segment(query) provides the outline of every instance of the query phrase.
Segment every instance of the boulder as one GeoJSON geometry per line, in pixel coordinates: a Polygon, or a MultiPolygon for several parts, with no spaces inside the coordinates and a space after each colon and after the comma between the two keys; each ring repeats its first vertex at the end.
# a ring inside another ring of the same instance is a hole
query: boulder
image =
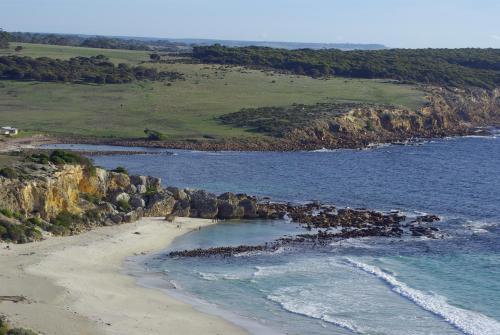
{"type": "Polygon", "coordinates": [[[194,191],[191,191],[189,195],[191,200],[190,203],[191,209],[191,213],[190,213],[192,217],[198,217],[208,219],[216,217],[218,213],[218,202],[217,198],[215,194],[209,193],[203,190],[198,190],[194,191]]]}
{"type": "Polygon", "coordinates": [[[126,174],[123,173],[109,172],[108,177],[107,183],[107,187],[108,191],[114,191],[119,190],[123,191],[127,189],[130,184],[130,177],[126,174]]]}
{"type": "Polygon", "coordinates": [[[175,199],[178,200],[186,200],[188,197],[186,193],[185,193],[183,189],[180,189],[176,187],[167,187],[167,190],[172,193],[175,199]]]}
{"type": "Polygon", "coordinates": [[[135,175],[131,176],[130,177],[130,182],[137,187],[137,186],[142,185],[146,186],[147,184],[148,177],[144,176],[135,175]]]}
{"type": "Polygon", "coordinates": [[[159,192],[150,197],[149,197],[146,208],[144,212],[144,216],[154,217],[158,217],[162,216],[164,217],[172,213],[176,202],[174,198],[170,192],[159,192]]]}
{"type": "Polygon", "coordinates": [[[145,194],[147,192],[147,188],[146,185],[141,184],[136,186],[137,192],[139,194],[145,194]]]}
{"type": "Polygon", "coordinates": [[[218,205],[218,217],[221,219],[238,219],[243,218],[245,214],[245,210],[244,207],[238,205],[238,203],[235,204],[229,201],[221,200],[219,200],[218,205]]]}
{"type": "Polygon", "coordinates": [[[162,189],[161,182],[161,178],[151,177],[147,177],[147,181],[146,186],[148,190],[160,191],[162,189]]]}
{"type": "Polygon", "coordinates": [[[135,195],[131,197],[129,201],[130,206],[135,209],[138,208],[144,208],[146,205],[145,201],[142,197],[138,195],[135,195]]]}
{"type": "Polygon", "coordinates": [[[133,184],[131,184],[127,187],[126,192],[130,194],[134,194],[137,193],[137,187],[133,184]]]}
{"type": "Polygon", "coordinates": [[[172,212],[172,215],[174,215],[178,217],[189,217],[191,212],[190,211],[190,201],[186,199],[182,200],[177,201],[172,212]]]}
{"type": "Polygon", "coordinates": [[[108,195],[108,198],[111,203],[115,205],[123,201],[127,202],[130,200],[130,196],[128,193],[118,190],[116,190],[108,195]]]}
{"type": "Polygon", "coordinates": [[[252,199],[246,198],[248,199],[241,200],[238,205],[244,208],[244,218],[250,218],[248,219],[257,218],[257,216],[258,218],[256,201],[252,199]]]}
{"type": "Polygon", "coordinates": [[[122,216],[118,214],[113,214],[115,215],[111,215],[110,220],[111,218],[111,221],[115,224],[119,224],[123,222],[123,220],[122,216]]]}

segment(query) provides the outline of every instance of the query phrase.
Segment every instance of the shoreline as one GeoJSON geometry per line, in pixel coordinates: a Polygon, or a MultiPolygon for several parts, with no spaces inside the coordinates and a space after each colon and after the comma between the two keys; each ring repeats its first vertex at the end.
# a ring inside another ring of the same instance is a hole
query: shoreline
{"type": "Polygon", "coordinates": [[[164,249],[177,237],[192,230],[213,224],[209,220],[186,218],[177,218],[175,223],[168,223],[160,218],[145,218],[137,222],[109,227],[104,227],[78,235],[66,237],[52,237],[40,242],[17,245],[0,244],[0,261],[5,269],[0,276],[0,296],[26,296],[26,302],[0,302],[0,314],[6,315],[13,325],[27,327],[42,333],[54,335],[81,334],[163,334],[167,328],[171,333],[194,334],[249,334],[242,329],[219,317],[203,313],[188,304],[157,290],[139,286],[134,277],[124,274],[124,261],[133,255],[144,255],[164,249]]]}

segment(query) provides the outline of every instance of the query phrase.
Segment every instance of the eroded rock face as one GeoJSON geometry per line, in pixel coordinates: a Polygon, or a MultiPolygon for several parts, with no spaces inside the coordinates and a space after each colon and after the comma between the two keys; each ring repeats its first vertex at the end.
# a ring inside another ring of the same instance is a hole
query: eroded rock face
{"type": "Polygon", "coordinates": [[[60,212],[66,211],[80,215],[82,211],[79,205],[80,201],[80,194],[84,193],[94,195],[100,197],[106,195],[107,189],[106,185],[107,177],[107,172],[101,169],[97,169],[92,172],[85,169],[84,167],[76,165],[66,165],[57,169],[50,170],[41,178],[36,178],[23,180],[15,179],[11,179],[0,177],[0,208],[25,213],[39,213],[42,218],[46,220],[53,218],[60,212]]]}
{"type": "Polygon", "coordinates": [[[164,217],[171,214],[174,208],[176,202],[174,198],[170,192],[165,191],[161,191],[149,197],[146,208],[144,214],[145,216],[154,217],[158,217],[162,216],[164,217]]]}

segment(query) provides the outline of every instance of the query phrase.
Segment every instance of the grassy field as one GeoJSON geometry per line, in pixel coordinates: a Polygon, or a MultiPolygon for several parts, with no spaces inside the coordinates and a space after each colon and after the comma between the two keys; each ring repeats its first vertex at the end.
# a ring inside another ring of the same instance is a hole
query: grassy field
{"type": "MultiPolygon", "coordinates": [[[[327,80],[317,80],[307,77],[268,73],[260,71],[200,64],[151,64],[146,64],[162,70],[175,70],[185,74],[187,80],[173,82],[170,86],[163,82],[138,82],[131,84],[101,85],[0,81],[0,123],[19,127],[26,130],[54,133],[107,137],[141,137],[145,128],[157,130],[172,138],[189,138],[247,136],[263,136],[250,133],[242,129],[221,125],[213,119],[217,116],[237,111],[242,108],[272,106],[286,106],[294,103],[311,104],[318,102],[368,102],[401,105],[414,108],[425,102],[424,94],[411,86],[394,84],[377,80],[334,78],[327,80]]],[[[76,56],[106,55],[115,63],[123,62],[134,65],[149,59],[148,52],[139,51],[113,50],[28,44],[21,44],[24,49],[17,54],[36,57],[44,56],[66,59],[76,56]]],[[[9,51],[0,52],[4,54],[15,54],[13,48],[20,44],[13,43],[9,51]]]]}

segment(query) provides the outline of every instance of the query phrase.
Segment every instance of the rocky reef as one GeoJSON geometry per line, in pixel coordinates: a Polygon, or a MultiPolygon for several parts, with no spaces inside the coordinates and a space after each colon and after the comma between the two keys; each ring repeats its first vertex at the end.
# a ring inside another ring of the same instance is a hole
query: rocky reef
{"type": "Polygon", "coordinates": [[[443,236],[438,228],[431,224],[441,219],[434,215],[419,216],[410,221],[407,217],[398,212],[385,213],[364,209],[343,208],[339,209],[332,205],[324,205],[317,203],[302,204],[298,205],[273,203],[264,203],[259,206],[265,208],[268,212],[284,214],[293,222],[299,223],[306,229],[313,232],[284,237],[261,245],[245,245],[174,251],[169,253],[169,257],[210,257],[214,256],[227,257],[257,252],[273,252],[281,248],[292,248],[317,247],[326,246],[335,241],[352,238],[371,237],[385,237],[400,238],[405,236],[412,237],[421,237],[436,239],[443,236]]]}

